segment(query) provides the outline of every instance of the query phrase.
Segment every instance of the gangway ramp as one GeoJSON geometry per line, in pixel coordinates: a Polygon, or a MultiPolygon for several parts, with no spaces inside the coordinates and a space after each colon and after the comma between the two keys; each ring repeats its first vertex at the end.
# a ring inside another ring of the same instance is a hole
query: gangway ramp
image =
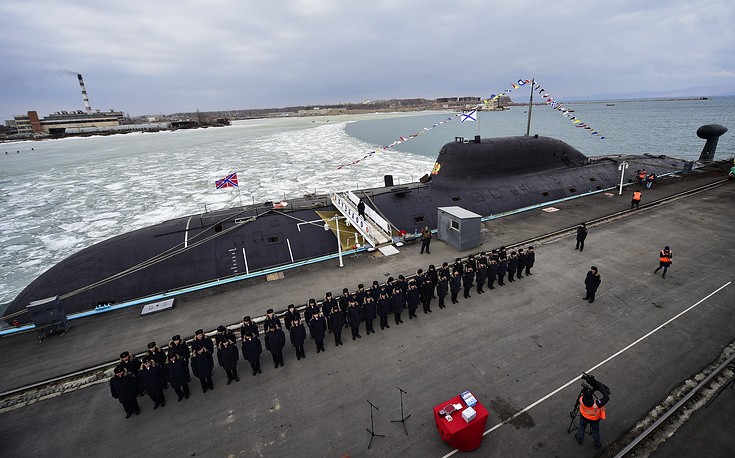
{"type": "Polygon", "coordinates": [[[377,248],[388,245],[393,244],[392,232],[390,223],[383,218],[375,211],[367,205],[365,207],[364,217],[359,214],[357,206],[361,200],[353,193],[350,191],[340,194],[333,191],[330,195],[332,203],[351,225],[364,237],[365,241],[373,247],[377,248]]]}

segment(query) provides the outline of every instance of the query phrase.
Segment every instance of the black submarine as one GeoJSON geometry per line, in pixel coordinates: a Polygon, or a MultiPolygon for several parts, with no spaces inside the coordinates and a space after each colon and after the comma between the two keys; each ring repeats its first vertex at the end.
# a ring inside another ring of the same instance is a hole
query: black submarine
{"type": "MultiPolygon", "coordinates": [[[[588,157],[567,143],[550,137],[527,135],[488,139],[459,137],[441,148],[432,171],[418,182],[394,187],[388,175],[383,186],[342,194],[304,196],[284,204],[271,202],[197,214],[171,220],[114,237],[77,252],[50,268],[31,283],[10,303],[3,316],[9,324],[24,324],[32,320],[29,313],[20,313],[32,302],[55,297],[68,315],[178,291],[187,288],[250,275],[264,270],[285,269],[291,265],[333,254],[339,251],[334,229],[340,228],[340,244],[345,248],[355,245],[389,245],[425,226],[437,229],[437,207],[458,206],[485,217],[616,187],[622,178],[619,168],[624,160],[630,166],[622,171],[625,182],[634,181],[636,168],[660,175],[683,170],[693,164],[668,156],[628,155],[588,157]],[[357,200],[362,200],[366,207],[366,217],[353,219],[351,227],[337,219],[357,213],[357,200]],[[355,229],[364,224],[361,233],[355,229]]],[[[712,161],[718,138],[728,130],[723,125],[709,124],[699,128],[697,134],[707,141],[700,157],[700,161],[712,161]]]]}

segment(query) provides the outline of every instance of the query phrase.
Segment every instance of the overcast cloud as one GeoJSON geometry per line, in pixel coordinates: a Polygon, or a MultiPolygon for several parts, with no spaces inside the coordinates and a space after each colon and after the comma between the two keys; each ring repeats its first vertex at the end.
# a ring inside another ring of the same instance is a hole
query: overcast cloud
{"type": "Polygon", "coordinates": [[[36,0],[32,1],[4,0],[0,6],[0,121],[35,109],[41,117],[59,110],[84,109],[75,73],[82,73],[93,109],[117,109],[133,116],[184,111],[259,108],[397,98],[464,96],[485,96],[505,90],[513,81],[535,77],[556,100],[602,93],[623,93],[643,90],[668,91],[700,86],[723,86],[735,89],[735,1],[609,0],[602,2],[516,0],[512,3],[481,0],[373,0],[362,2],[330,0],[295,0],[143,1],[107,2],[36,0]]]}

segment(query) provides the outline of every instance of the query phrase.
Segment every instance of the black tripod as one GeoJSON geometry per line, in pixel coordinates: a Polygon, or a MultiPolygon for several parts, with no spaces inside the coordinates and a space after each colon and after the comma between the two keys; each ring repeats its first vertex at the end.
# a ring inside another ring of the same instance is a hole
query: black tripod
{"type": "MultiPolygon", "coordinates": [[[[576,397],[574,407],[570,413],[571,421],[567,431],[568,433],[574,431],[578,430],[578,425],[576,421],[577,417],[580,413],[579,400],[583,395],[587,391],[592,391],[591,387],[583,383],[582,388],[578,396],[576,397]]],[[[586,424],[588,427],[585,432],[590,435],[592,435],[592,427],[591,423],[586,424]]],[[[597,396],[593,393],[594,398],[597,399],[597,396]]]]}
{"type": "Polygon", "coordinates": [[[408,434],[407,429],[405,424],[405,420],[409,418],[412,415],[408,414],[410,415],[404,417],[404,407],[402,397],[403,393],[407,394],[408,393],[398,387],[396,388],[399,389],[400,393],[401,411],[401,420],[392,420],[392,422],[399,422],[403,423],[404,429],[406,433],[407,436],[408,434]]]}
{"type": "Polygon", "coordinates": [[[374,431],[374,425],[373,410],[371,409],[380,410],[368,400],[368,404],[370,404],[371,428],[366,430],[371,434],[371,439],[369,443],[368,449],[370,448],[373,438],[377,436],[378,437],[386,437],[383,435],[375,434],[374,431]]]}

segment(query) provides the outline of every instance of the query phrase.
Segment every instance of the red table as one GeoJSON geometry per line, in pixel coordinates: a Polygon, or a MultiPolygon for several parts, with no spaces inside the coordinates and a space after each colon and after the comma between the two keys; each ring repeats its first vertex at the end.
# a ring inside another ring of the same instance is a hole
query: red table
{"type": "Polygon", "coordinates": [[[462,412],[467,406],[462,400],[461,396],[457,396],[449,400],[434,407],[434,416],[437,427],[442,436],[442,439],[458,450],[466,451],[477,449],[481,444],[489,413],[479,402],[473,407],[476,412],[476,418],[467,423],[462,417],[462,412]],[[446,418],[439,415],[439,411],[449,404],[461,404],[464,409],[456,411],[451,414],[453,421],[449,422],[446,418]]]}

